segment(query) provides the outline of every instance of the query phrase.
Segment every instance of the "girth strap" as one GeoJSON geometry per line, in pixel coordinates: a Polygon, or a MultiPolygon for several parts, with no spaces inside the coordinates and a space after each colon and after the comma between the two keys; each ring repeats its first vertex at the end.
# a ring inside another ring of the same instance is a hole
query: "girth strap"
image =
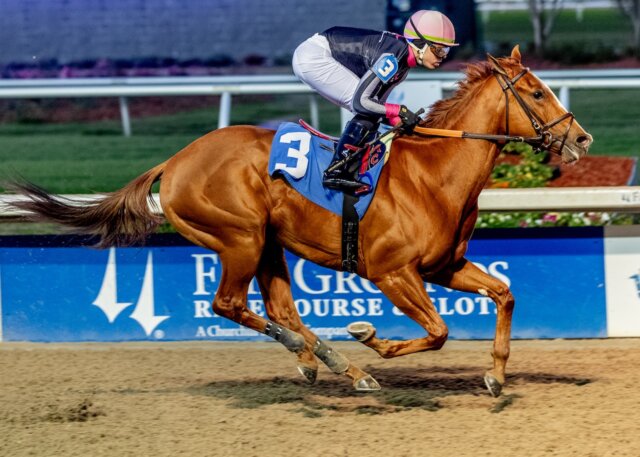
{"type": "Polygon", "coordinates": [[[346,193],[343,195],[342,228],[342,270],[352,273],[356,273],[358,265],[358,248],[359,218],[354,205],[359,201],[359,197],[350,195],[346,193]]]}

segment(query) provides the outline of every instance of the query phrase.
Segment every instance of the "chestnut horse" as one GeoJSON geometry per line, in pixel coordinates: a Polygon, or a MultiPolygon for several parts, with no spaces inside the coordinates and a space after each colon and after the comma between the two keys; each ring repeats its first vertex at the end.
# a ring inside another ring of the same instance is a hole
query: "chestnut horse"
{"type": "MultiPolygon", "coordinates": [[[[464,135],[456,139],[433,138],[417,132],[396,138],[388,163],[384,166],[375,196],[362,222],[359,236],[358,275],[373,282],[398,309],[421,325],[427,336],[405,341],[380,339],[371,324],[358,321],[347,328],[354,337],[386,358],[442,348],[449,331],[424,287],[426,281],[457,290],[488,295],[496,304],[497,319],[493,351],[493,367],[483,377],[491,395],[498,396],[505,381],[505,367],[509,356],[511,324],[514,299],[507,285],[477,268],[464,256],[478,213],[478,197],[488,179],[497,156],[499,139],[519,139],[562,156],[564,162],[573,162],[586,153],[593,138],[578,125],[544,82],[523,67],[517,45],[508,57],[471,64],[453,97],[435,103],[421,127],[478,132],[486,135],[464,135]]],[[[335,373],[348,375],[357,390],[379,390],[378,382],[304,327],[294,304],[284,249],[327,268],[341,269],[341,218],[305,199],[282,180],[269,176],[267,168],[274,131],[251,126],[232,126],[209,133],[122,188],[89,204],[63,200],[29,183],[13,184],[13,190],[30,198],[14,205],[30,211],[36,219],[56,222],[81,233],[101,235],[100,247],[131,244],[143,240],[161,220],[149,209],[148,198],[153,183],[161,179],[160,200],[165,217],[178,232],[196,244],[217,252],[223,269],[219,287],[211,307],[219,315],[276,339],[297,355],[299,371],[311,382],[315,381],[319,358],[335,373]],[[247,306],[248,287],[254,275],[258,280],[268,319],[255,314],[247,306]]]]}

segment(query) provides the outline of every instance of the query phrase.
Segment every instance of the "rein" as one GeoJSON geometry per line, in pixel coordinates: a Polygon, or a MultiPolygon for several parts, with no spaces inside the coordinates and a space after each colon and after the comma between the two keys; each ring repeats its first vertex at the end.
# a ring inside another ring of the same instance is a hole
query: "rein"
{"type": "Polygon", "coordinates": [[[493,65],[493,72],[505,96],[505,119],[506,135],[472,133],[458,130],[430,128],[415,126],[414,132],[423,135],[438,137],[463,138],[485,140],[496,143],[519,142],[528,144],[539,150],[549,150],[554,142],[560,141],[551,133],[550,129],[566,119],[571,119],[561,139],[559,151],[563,149],[570,130],[575,118],[572,112],[567,112],[556,119],[545,124],[540,118],[522,98],[515,87],[517,81],[529,72],[529,68],[525,68],[511,80],[507,73],[494,56],[488,56],[493,65]],[[537,135],[532,137],[509,135],[509,91],[528,118],[537,135]]]}

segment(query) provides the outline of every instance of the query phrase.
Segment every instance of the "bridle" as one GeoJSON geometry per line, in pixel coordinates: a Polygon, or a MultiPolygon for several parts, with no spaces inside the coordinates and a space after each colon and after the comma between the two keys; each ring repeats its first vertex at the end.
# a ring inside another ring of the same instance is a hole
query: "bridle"
{"type": "Polygon", "coordinates": [[[520,141],[529,144],[537,150],[549,150],[554,143],[560,141],[559,151],[562,151],[567,139],[575,117],[572,112],[567,112],[552,121],[545,123],[525,101],[517,91],[515,85],[519,79],[529,72],[529,68],[525,68],[519,73],[514,78],[510,79],[507,73],[497,60],[493,56],[489,56],[493,66],[492,70],[505,96],[505,128],[507,141],[520,141]],[[513,139],[509,133],[509,95],[509,91],[529,120],[537,136],[535,137],[520,137],[520,139],[513,139]],[[569,123],[561,138],[554,137],[550,129],[567,119],[569,119],[569,123]]]}

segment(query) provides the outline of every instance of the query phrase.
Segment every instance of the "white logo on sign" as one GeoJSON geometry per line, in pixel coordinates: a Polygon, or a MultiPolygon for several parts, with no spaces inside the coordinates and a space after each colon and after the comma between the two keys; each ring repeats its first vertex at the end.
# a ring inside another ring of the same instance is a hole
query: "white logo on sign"
{"type": "Polygon", "coordinates": [[[629,277],[629,279],[633,279],[635,284],[636,290],[638,297],[640,297],[640,274],[637,273],[632,276],[629,277]]]}
{"type": "MultiPolygon", "coordinates": [[[[149,252],[142,286],[140,292],[136,305],[130,317],[138,322],[145,332],[148,337],[159,324],[171,316],[165,316],[155,315],[154,300],[153,267],[152,254],[153,253],[149,252]]],[[[113,323],[123,310],[131,305],[131,302],[118,302],[117,297],[117,280],[115,256],[115,248],[110,248],[107,264],[101,288],[93,304],[102,310],[110,323],[113,323]]]]}

